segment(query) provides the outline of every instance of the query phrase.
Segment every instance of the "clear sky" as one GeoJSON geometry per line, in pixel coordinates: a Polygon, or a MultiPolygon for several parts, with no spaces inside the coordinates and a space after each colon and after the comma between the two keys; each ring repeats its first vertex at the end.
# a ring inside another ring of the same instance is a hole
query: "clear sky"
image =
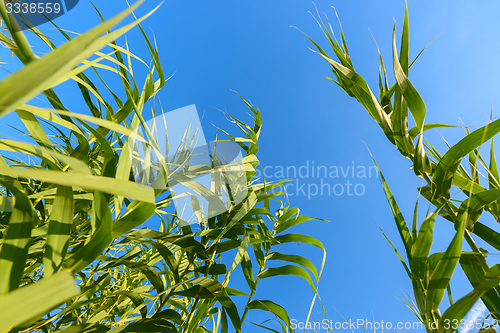
{"type": "MultiPolygon", "coordinates": [[[[213,140],[218,131],[211,124],[227,129],[232,129],[220,109],[244,120],[250,120],[247,109],[232,89],[261,109],[264,121],[258,156],[273,181],[282,167],[325,166],[331,170],[338,167],[339,178],[297,175],[299,184],[292,182],[290,200],[303,214],[328,220],[303,224],[296,230],[319,238],[327,248],[327,263],[319,288],[330,321],[361,318],[394,323],[418,320],[401,301],[407,293],[412,295],[411,285],[398,259],[380,231],[379,225],[399,250],[403,248],[380,184],[373,171],[370,178],[368,171],[372,163],[366,145],[377,160],[406,218],[410,221],[420,181],[409,168],[411,163],[402,157],[363,108],[333,83],[322,77],[331,75],[327,63],[309,49],[313,45],[294,26],[308,34],[326,47],[327,43],[315,21],[308,12],[317,9],[327,14],[338,33],[334,10],[330,6],[335,6],[341,20],[355,68],[376,91],[379,65],[377,49],[371,35],[375,38],[385,59],[392,83],[391,41],[394,18],[400,32],[404,11],[404,0],[357,1],[319,0],[314,2],[294,0],[183,0],[166,0],[157,12],[144,23],[147,32],[154,32],[166,76],[176,73],[159,95],[166,111],[195,104],[200,115],[206,140],[213,140]],[[308,197],[307,189],[327,183],[342,195],[319,193],[308,197]],[[366,174],[343,175],[341,171],[354,166],[357,170],[366,169],[366,174]],[[350,196],[347,191],[347,180],[352,184],[350,196]],[[304,184],[305,193],[295,192],[304,184]]],[[[500,94],[499,35],[500,2],[494,1],[451,1],[409,0],[410,26],[410,58],[415,57],[421,49],[439,34],[439,38],[428,47],[410,71],[410,78],[427,104],[426,123],[467,124],[472,130],[485,123],[500,94]]],[[[313,294],[305,281],[292,277],[279,277],[263,281],[257,298],[271,299],[287,307],[290,316],[300,322],[305,320],[313,294]]],[[[88,2],[81,0],[77,7],[56,21],[61,27],[81,32],[98,23],[99,19],[88,2]]],[[[447,246],[453,230],[449,223],[439,220],[436,224],[436,251],[447,246]]],[[[123,0],[94,0],[106,19],[127,7],[123,0]]],[[[147,51],[137,30],[127,35],[133,51],[145,57],[147,51]]],[[[470,286],[459,273],[452,287],[456,299],[470,290],[470,286]]],[[[452,145],[462,136],[462,129],[439,130],[452,145]]],[[[319,265],[322,253],[314,249],[294,247],[301,251],[319,265]]],[[[443,151],[445,146],[436,130],[427,135],[443,151]]],[[[269,318],[267,314],[256,311],[248,318],[259,323],[269,318]]],[[[137,12],[143,13],[157,5],[159,1],[149,0],[137,12]]],[[[320,307],[315,307],[312,320],[321,320],[320,307]]],[[[243,332],[260,331],[248,323],[243,332]]],[[[43,32],[52,33],[47,23],[39,27],[43,32]]],[[[420,220],[428,206],[424,205],[420,220]]],[[[2,58],[9,56],[2,50],[2,58]]]]}

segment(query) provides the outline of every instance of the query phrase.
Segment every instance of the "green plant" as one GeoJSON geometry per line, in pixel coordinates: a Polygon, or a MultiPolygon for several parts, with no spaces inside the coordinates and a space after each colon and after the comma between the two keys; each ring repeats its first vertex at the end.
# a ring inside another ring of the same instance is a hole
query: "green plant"
{"type": "Polygon", "coordinates": [[[492,121],[485,126],[472,132],[465,128],[466,136],[444,153],[440,153],[424,136],[425,131],[437,127],[449,127],[442,124],[425,124],[426,107],[423,100],[408,78],[410,68],[421,53],[411,63],[409,57],[409,26],[408,11],[406,6],[399,55],[396,43],[396,27],[394,25],[392,59],[396,83],[389,85],[383,60],[380,55],[379,96],[375,95],[361,75],[356,72],[350,58],[344,34],[340,26],[341,42],[337,41],[329,22],[318,21],[336,57],[330,57],[320,45],[308,37],[318,50],[318,54],[328,62],[334,75],[333,81],[350,96],[356,98],[376,121],[390,142],[396,146],[400,153],[411,161],[415,174],[424,179],[427,184],[419,189],[419,193],[436,208],[418,226],[417,202],[411,226],[406,222],[382,174],[381,180],[406,252],[406,260],[398,254],[412,283],[416,306],[408,304],[425,325],[428,332],[452,332],[457,326],[453,320],[460,322],[480,297],[494,319],[500,319],[500,265],[490,266],[487,260],[487,251],[477,246],[474,237],[478,237],[490,245],[493,250],[500,250],[500,233],[479,222],[481,214],[487,210],[499,222],[500,185],[493,141],[493,137],[500,132],[500,120],[492,121]],[[456,233],[445,252],[431,252],[435,219],[439,217],[454,223],[456,233]],[[471,292],[453,303],[449,283],[457,265],[461,266],[473,288],[471,292]],[[438,308],[447,292],[451,305],[442,315],[438,308]],[[483,158],[480,152],[481,146],[491,139],[489,158],[483,158]],[[459,195],[451,196],[450,191],[453,185],[460,191],[459,195]],[[462,251],[463,239],[470,246],[470,251],[462,251]],[[410,129],[408,124],[412,117],[414,127],[410,129]]]}
{"type": "MultiPolygon", "coordinates": [[[[135,183],[127,137],[143,124],[145,113],[162,114],[155,107],[158,93],[167,80],[162,69],[156,43],[148,38],[140,23],[157,9],[115,30],[109,30],[134,10],[136,6],[73,39],[62,29],[55,27],[69,41],[57,46],[33,26],[31,32],[53,50],[40,58],[33,52],[23,32],[16,29],[1,0],[0,13],[5,24],[0,40],[26,66],[0,81],[0,117],[14,110],[25,125],[31,143],[0,138],[0,251],[0,332],[228,332],[232,327],[238,333],[250,310],[270,311],[286,333],[290,325],[286,310],[272,301],[255,298],[259,281],[273,276],[294,275],[305,279],[315,294],[323,266],[318,270],[308,259],[298,255],[277,252],[281,243],[306,243],[325,251],[321,242],[307,235],[288,233],[288,228],[312,219],[300,214],[297,208],[284,205],[284,193],[276,191],[283,182],[269,183],[254,179],[259,162],[256,156],[262,123],[260,110],[243,100],[252,112],[254,122],[251,126],[229,115],[242,132],[242,137],[223,132],[244,151],[245,181],[247,185],[245,199],[224,212],[201,223],[199,232],[186,225],[180,225],[178,216],[167,209],[174,198],[168,187],[157,189],[135,183]],[[62,97],[51,88],[63,82],[77,85],[84,105],[92,115],[75,113],[65,108],[62,97]],[[121,47],[119,37],[136,25],[141,29],[152,61],[144,61],[131,52],[128,43],[121,47]],[[242,270],[249,290],[237,290],[231,287],[231,275],[239,266],[242,270]],[[136,62],[144,64],[147,70],[143,86],[139,87],[131,65],[136,62]],[[51,108],[26,104],[40,92],[51,108]],[[139,226],[154,217],[162,222],[158,231],[139,226]],[[234,297],[246,298],[243,307],[237,308],[234,297]],[[267,267],[270,261],[285,262],[282,266],[267,267]],[[103,73],[112,74],[117,80],[104,79],[103,73]]],[[[190,162],[182,159],[180,150],[170,165],[190,162]]],[[[143,143],[153,147],[157,144],[152,136],[146,136],[143,143]]],[[[209,188],[203,195],[216,196],[209,188]]],[[[186,186],[198,186],[186,179],[186,186]]],[[[168,168],[160,171],[170,174],[168,168]]]]}

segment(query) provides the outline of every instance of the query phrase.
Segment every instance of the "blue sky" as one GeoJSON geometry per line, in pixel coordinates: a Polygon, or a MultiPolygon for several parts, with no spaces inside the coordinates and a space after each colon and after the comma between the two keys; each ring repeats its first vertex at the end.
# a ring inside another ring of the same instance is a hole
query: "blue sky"
{"type": "MultiPolygon", "coordinates": [[[[269,171],[311,165],[344,168],[355,166],[368,169],[372,164],[367,146],[377,161],[405,215],[410,221],[420,181],[409,168],[411,163],[402,157],[362,107],[333,83],[323,78],[331,74],[325,61],[309,49],[312,45],[293,25],[326,47],[326,41],[315,21],[308,12],[318,10],[327,14],[338,34],[333,5],[340,16],[355,68],[376,92],[379,66],[377,49],[371,35],[375,38],[385,59],[391,82],[391,47],[394,18],[400,32],[404,11],[404,1],[314,1],[283,0],[223,1],[167,1],[143,24],[148,33],[154,32],[166,75],[175,74],[160,94],[163,108],[168,111],[195,103],[201,118],[205,136],[209,140],[215,139],[217,131],[211,124],[227,129],[231,127],[221,110],[247,121],[249,111],[234,91],[261,109],[264,121],[258,158],[269,171]]],[[[377,177],[342,177],[337,178],[299,178],[299,184],[344,184],[349,181],[365,192],[361,195],[290,195],[291,204],[300,208],[303,214],[331,221],[302,224],[296,230],[319,238],[327,248],[327,263],[319,288],[330,321],[362,318],[395,322],[416,321],[416,317],[399,300],[412,293],[411,286],[399,261],[380,231],[379,225],[400,250],[404,250],[377,177]]],[[[500,67],[498,63],[500,26],[496,23],[500,13],[500,4],[495,1],[410,1],[410,58],[415,57],[421,49],[439,34],[439,38],[428,47],[410,71],[410,79],[427,104],[426,123],[443,123],[459,126],[462,122],[473,130],[488,121],[491,108],[498,102],[500,87],[500,67]]],[[[291,317],[304,322],[313,295],[306,282],[292,277],[264,280],[257,297],[274,300],[286,306],[291,317]]],[[[100,21],[90,4],[83,0],[71,12],[57,19],[57,24],[70,30],[83,32],[100,21]]],[[[439,134],[442,133],[451,145],[463,136],[462,130],[458,128],[429,132],[427,136],[442,152],[445,146],[439,134]]],[[[449,222],[437,221],[435,250],[445,249],[452,235],[449,222]]],[[[125,2],[95,0],[95,4],[107,19],[125,8],[125,2]]],[[[147,50],[137,29],[128,33],[128,40],[137,54],[146,56],[147,50]]],[[[459,273],[452,287],[456,299],[471,289],[464,277],[459,273]]],[[[305,247],[299,250],[318,264],[321,260],[321,252],[305,247]]],[[[270,317],[255,311],[248,319],[258,322],[270,317]]],[[[148,0],[137,12],[144,13],[159,2],[148,0]]],[[[39,27],[44,33],[53,34],[48,24],[39,27]]],[[[312,320],[322,320],[317,306],[312,320]]],[[[244,331],[259,331],[248,325],[244,331]]],[[[2,61],[10,56],[2,50],[2,61]]],[[[427,206],[423,205],[421,220],[427,206]]],[[[9,118],[0,120],[4,125],[9,118]]]]}

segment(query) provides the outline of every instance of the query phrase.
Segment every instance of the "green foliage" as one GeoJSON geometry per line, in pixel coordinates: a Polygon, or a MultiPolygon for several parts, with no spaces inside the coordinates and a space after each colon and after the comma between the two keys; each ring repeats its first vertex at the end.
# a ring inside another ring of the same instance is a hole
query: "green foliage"
{"type": "MultiPolygon", "coordinates": [[[[304,279],[315,295],[325,260],[318,270],[308,258],[279,252],[281,244],[302,242],[325,250],[321,242],[309,236],[289,233],[289,228],[312,219],[301,215],[297,208],[284,205],[285,193],[276,191],[283,183],[266,183],[254,178],[259,161],[256,156],[262,121],[260,110],[244,101],[253,115],[253,125],[248,125],[230,116],[231,121],[242,131],[242,136],[226,134],[243,149],[248,190],[243,201],[230,206],[229,210],[202,222],[198,231],[179,223],[179,217],[166,209],[174,198],[168,187],[157,189],[134,182],[127,137],[143,123],[147,107],[154,113],[158,93],[166,82],[155,41],[151,42],[139,23],[155,10],[113,31],[109,30],[132,12],[135,6],[74,39],[56,26],[67,42],[58,47],[33,26],[32,31],[53,50],[40,58],[32,51],[23,33],[14,29],[2,0],[0,10],[6,27],[0,41],[26,65],[0,82],[0,117],[14,109],[26,128],[25,134],[33,143],[0,138],[0,307],[0,332],[230,332],[239,332],[250,310],[262,310],[273,314],[284,331],[288,331],[289,319],[285,309],[272,301],[256,299],[257,286],[261,280],[277,276],[294,275],[304,279]],[[140,59],[126,47],[119,46],[118,38],[137,25],[143,34],[151,59],[140,59]],[[76,84],[82,96],[81,109],[87,108],[91,115],[75,113],[63,105],[64,95],[58,96],[51,88],[63,82],[67,85],[76,84]],[[231,273],[240,268],[249,288],[240,291],[231,287],[231,273]],[[142,88],[138,87],[138,76],[131,66],[138,60],[147,70],[142,88]],[[52,107],[46,108],[25,104],[41,92],[52,107]],[[161,221],[161,227],[155,231],[140,225],[154,218],[161,221]],[[235,297],[247,299],[243,307],[237,307],[235,297]],[[268,267],[268,261],[285,263],[280,266],[268,267]]],[[[185,163],[181,147],[170,165],[185,163]]],[[[156,141],[148,135],[143,142],[155,147],[156,141]]],[[[187,177],[178,180],[192,186],[198,186],[187,177]]],[[[207,196],[217,196],[209,189],[204,189],[207,196]]],[[[175,175],[172,169],[165,169],[166,174],[175,175]]]]}
{"type": "Polygon", "coordinates": [[[399,55],[396,42],[396,25],[394,25],[392,52],[393,66],[396,82],[389,86],[384,63],[380,55],[379,97],[375,96],[365,81],[355,70],[348,53],[346,40],[341,26],[340,31],[342,42],[337,41],[329,23],[325,24],[320,17],[318,22],[336,57],[330,57],[320,45],[309,38],[317,48],[318,54],[328,62],[335,78],[331,79],[350,96],[355,98],[375,120],[391,143],[395,145],[401,154],[412,161],[415,174],[423,178],[427,184],[419,189],[419,193],[431,203],[435,208],[418,227],[417,202],[412,224],[408,225],[396,202],[382,173],[380,178],[406,253],[406,261],[392,244],[404,266],[412,283],[416,306],[408,305],[425,325],[428,332],[453,332],[445,322],[454,319],[460,321],[480,297],[494,319],[500,319],[500,285],[498,264],[491,267],[487,261],[487,251],[477,246],[473,236],[478,237],[490,245],[493,249],[500,250],[500,233],[479,222],[482,212],[488,211],[499,222],[499,209],[500,187],[494,151],[493,139],[500,131],[500,120],[493,121],[471,133],[466,129],[466,136],[442,155],[424,137],[424,132],[430,128],[450,126],[441,124],[425,124],[426,107],[424,101],[408,78],[409,70],[416,59],[409,63],[409,26],[408,11],[406,6],[399,55]],[[456,232],[445,252],[431,253],[435,221],[439,216],[453,223],[456,232]],[[453,303],[449,284],[459,264],[471,283],[473,291],[453,303]],[[491,139],[490,157],[488,165],[480,153],[480,147],[491,139]],[[439,308],[447,292],[451,305],[442,315],[439,308]],[[460,196],[451,198],[450,191],[453,185],[460,190],[460,196]],[[473,252],[465,252],[461,249],[464,238],[473,252]],[[415,126],[410,129],[408,125],[412,120],[415,126]],[[470,166],[470,174],[462,164],[470,166]],[[487,176],[482,176],[480,168],[486,172],[487,176]],[[488,183],[487,188],[483,186],[484,181],[488,183]]]}

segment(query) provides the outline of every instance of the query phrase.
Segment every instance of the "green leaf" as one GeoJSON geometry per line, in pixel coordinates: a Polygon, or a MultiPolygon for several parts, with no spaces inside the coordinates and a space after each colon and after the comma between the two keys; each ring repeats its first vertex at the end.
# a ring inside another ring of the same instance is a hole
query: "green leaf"
{"type": "Polygon", "coordinates": [[[0,196],[0,211],[7,212],[12,212],[12,211],[14,208],[14,201],[15,203],[14,197],[10,197],[0,196]]]}
{"type": "MultiPolygon", "coordinates": [[[[114,295],[122,295],[128,297],[133,302],[136,307],[139,307],[144,301],[143,297],[139,294],[131,291],[125,290],[119,290],[114,293],[114,295]]],[[[140,311],[142,318],[146,318],[147,314],[147,308],[145,307],[141,307],[139,311],[140,311]]]]}
{"type": "Polygon", "coordinates": [[[108,177],[101,177],[92,175],[88,175],[70,172],[66,172],[28,169],[15,169],[8,167],[4,167],[0,166],[0,173],[9,174],[15,173],[19,176],[33,179],[42,180],[51,183],[71,187],[69,186],[81,187],[90,190],[99,191],[116,195],[121,195],[130,198],[153,203],[155,202],[154,190],[152,188],[132,182],[124,181],[108,177]]]}
{"type": "Polygon", "coordinates": [[[319,282],[319,278],[317,270],[313,263],[309,260],[308,259],[298,255],[292,255],[282,254],[278,252],[273,252],[266,256],[267,261],[268,260],[278,260],[285,261],[293,263],[298,264],[308,269],[312,272],[315,277],[317,282],[319,282]]]}
{"type": "MultiPolygon", "coordinates": [[[[471,284],[474,288],[480,284],[481,282],[485,281],[485,271],[480,262],[478,258],[479,254],[474,254],[462,253],[460,260],[460,264],[464,272],[469,280],[471,284]]],[[[495,289],[491,289],[481,296],[483,302],[489,310],[490,312],[494,313],[500,311],[500,297],[498,293],[495,289]]]]}
{"type": "Polygon", "coordinates": [[[256,196],[254,192],[250,192],[249,196],[244,200],[241,207],[231,219],[227,225],[226,225],[222,231],[213,242],[213,244],[217,244],[228,231],[235,225],[245,216],[246,216],[249,211],[254,207],[257,202],[257,200],[256,196]]]}
{"type": "Polygon", "coordinates": [[[444,197],[445,198],[450,198],[450,193],[453,177],[460,164],[462,158],[491,138],[500,132],[500,119],[476,130],[461,140],[449,149],[439,162],[432,174],[433,184],[432,183],[433,196],[437,199],[444,197]]]}
{"type": "MultiPolygon", "coordinates": [[[[141,3],[140,2],[116,16],[56,49],[38,60],[31,62],[20,70],[0,81],[0,117],[4,115],[34,97],[40,92],[53,86],[59,79],[63,75],[85,59],[103,47],[116,37],[114,34],[109,34],[103,37],[98,38],[104,33],[124,19],[130,12],[141,3]]],[[[132,24],[118,30],[122,34],[131,29],[136,24],[132,24]]]]}
{"type": "Polygon", "coordinates": [[[288,214],[285,214],[278,219],[275,224],[273,228],[273,233],[278,234],[288,229],[289,228],[307,221],[313,220],[315,219],[310,217],[299,215],[298,209],[294,207],[289,210],[288,214]]]}
{"type": "MultiPolygon", "coordinates": [[[[393,55],[394,71],[396,79],[398,85],[402,95],[410,110],[416,123],[416,126],[419,130],[420,134],[423,130],[426,108],[425,104],[423,100],[418,93],[409,80],[407,75],[402,67],[397,55],[396,38],[396,25],[394,25],[393,34],[393,55]]],[[[405,27],[407,22],[407,17],[405,14],[405,27]]],[[[403,38],[405,38],[404,33],[403,31],[403,38]]],[[[404,64],[405,60],[402,61],[404,64]]]]}
{"type": "Polygon", "coordinates": [[[289,275],[294,275],[302,278],[306,280],[309,284],[312,289],[316,292],[316,288],[308,272],[303,268],[299,266],[293,265],[283,265],[285,266],[278,267],[268,268],[263,271],[259,274],[258,273],[257,279],[262,279],[276,276],[289,275]]]}
{"type": "Polygon", "coordinates": [[[351,92],[377,122],[380,126],[389,140],[394,144],[392,124],[391,120],[382,108],[382,107],[364,79],[352,69],[344,66],[324,55],[319,54],[332,65],[338,75],[342,77],[343,83],[347,85],[347,89],[351,92]]]}
{"type": "Polygon", "coordinates": [[[138,332],[155,332],[176,333],[178,332],[175,326],[172,322],[165,318],[154,318],[147,318],[138,320],[134,322],[123,327],[119,327],[108,331],[109,333],[113,333],[138,332]]]}
{"type": "MultiPolygon", "coordinates": [[[[127,135],[127,136],[133,133],[133,131],[121,125],[109,120],[97,118],[92,116],[77,113],[64,110],[58,110],[41,108],[29,105],[24,104],[17,108],[18,111],[23,110],[60,125],[72,130],[76,131],[81,132],[81,129],[75,125],[57,116],[57,114],[62,116],[71,117],[86,121],[100,126],[121,134],[127,135]]],[[[136,139],[141,140],[141,138],[139,137],[136,139]]]]}
{"type": "Polygon", "coordinates": [[[410,266],[412,263],[412,259],[411,255],[414,244],[412,237],[406,222],[388,185],[378,165],[372,155],[372,159],[378,171],[380,176],[380,180],[383,187],[386,198],[389,204],[401,238],[405,247],[409,262],[410,266]]]}
{"type": "MultiPolygon", "coordinates": [[[[423,128],[423,131],[426,131],[430,129],[436,128],[451,127],[455,127],[455,126],[443,124],[425,124],[423,128]]],[[[411,138],[414,139],[420,134],[420,127],[419,129],[416,125],[415,127],[411,128],[408,132],[411,138]]]]}
{"type": "Polygon", "coordinates": [[[405,10],[403,30],[402,29],[401,45],[399,61],[402,70],[405,75],[408,76],[409,62],[409,23],[408,10],[407,1],[405,0],[405,10]]]}
{"type": "Polygon", "coordinates": [[[201,266],[193,270],[193,272],[201,273],[207,275],[221,275],[226,274],[227,270],[226,266],[223,264],[213,264],[209,266],[207,265],[201,266]]]}
{"type": "Polygon", "coordinates": [[[286,325],[286,327],[291,327],[290,320],[287,312],[284,308],[277,304],[271,301],[267,300],[255,300],[251,302],[245,306],[249,309],[257,309],[265,311],[268,311],[272,313],[284,321],[286,325]]]}
{"type": "Polygon", "coordinates": [[[33,208],[30,201],[25,194],[8,182],[0,180],[1,184],[14,194],[15,198],[14,208],[11,214],[8,227],[3,237],[0,252],[0,296],[19,287],[23,274],[25,263],[27,257],[31,239],[31,231],[34,220],[33,208]]]}
{"type": "Polygon", "coordinates": [[[139,262],[132,261],[126,260],[119,262],[126,266],[135,270],[139,271],[145,275],[154,287],[158,293],[162,293],[165,289],[165,285],[163,281],[158,274],[153,268],[146,264],[139,262]]]}
{"type": "Polygon", "coordinates": [[[438,307],[449,284],[449,282],[453,274],[461,254],[462,241],[464,236],[465,224],[465,220],[463,217],[459,222],[459,224],[455,236],[444,254],[440,259],[435,269],[430,278],[428,287],[429,289],[426,298],[426,313],[436,313],[439,311],[438,307]]]}
{"type": "Polygon", "coordinates": [[[48,277],[59,270],[63,262],[68,245],[73,224],[74,204],[73,192],[71,188],[62,186],[58,186],[56,195],[52,207],[46,241],[43,260],[44,268],[44,276],[48,277]]]}
{"type": "Polygon", "coordinates": [[[479,222],[474,223],[474,228],[473,233],[479,237],[490,245],[496,249],[500,251],[500,233],[494,230],[479,222]]]}
{"type": "Polygon", "coordinates": [[[460,205],[458,218],[460,219],[464,214],[467,219],[466,222],[466,228],[469,229],[473,228],[474,225],[478,218],[479,218],[480,212],[484,207],[500,198],[500,189],[495,189],[493,190],[486,190],[472,195],[460,205]]]}
{"type": "Polygon", "coordinates": [[[132,229],[137,227],[152,217],[156,209],[155,203],[146,202],[142,201],[134,201],[129,205],[127,206],[127,210],[125,214],[121,216],[113,223],[113,238],[116,238],[129,231],[132,229]]]}
{"type": "Polygon", "coordinates": [[[428,273],[427,269],[428,257],[429,256],[433,241],[433,235],[434,225],[436,213],[434,212],[425,218],[420,228],[418,236],[416,241],[414,250],[413,255],[412,272],[415,277],[426,284],[427,283],[428,273]]]}
{"type": "Polygon", "coordinates": [[[450,333],[455,331],[445,323],[453,320],[458,320],[459,323],[465,316],[480,297],[493,288],[498,286],[500,283],[499,265],[495,265],[487,272],[486,279],[475,287],[473,291],[463,297],[446,310],[439,322],[438,333],[450,333]],[[488,273],[492,273],[489,276],[488,273]]]}
{"type": "Polygon", "coordinates": [[[49,138],[34,115],[30,113],[23,110],[17,110],[18,115],[34,139],[39,145],[43,146],[52,147],[52,144],[49,138]]]}
{"type": "Polygon", "coordinates": [[[95,192],[91,218],[94,219],[95,230],[93,234],[88,237],[83,247],[77,249],[76,252],[72,253],[64,263],[64,266],[74,272],[78,272],[84,268],[99,256],[109,244],[112,240],[112,222],[111,213],[108,208],[106,200],[103,194],[99,192],[95,192]]]}
{"type": "Polygon", "coordinates": [[[55,274],[48,278],[44,278],[36,283],[17,289],[9,293],[0,296],[0,307],[2,310],[2,319],[0,322],[0,332],[8,332],[15,326],[20,325],[29,320],[40,317],[71,298],[79,294],[79,292],[70,273],[66,270],[55,274]]]}
{"type": "Polygon", "coordinates": [[[313,237],[307,235],[299,234],[287,234],[283,235],[277,236],[272,239],[273,245],[293,242],[296,243],[304,243],[312,245],[319,248],[323,250],[325,250],[325,248],[321,241],[320,241],[313,237]]]}
{"type": "Polygon", "coordinates": [[[222,284],[225,288],[229,283],[231,274],[234,270],[240,263],[244,255],[247,254],[247,250],[248,246],[250,243],[250,238],[249,238],[247,233],[245,232],[241,239],[240,245],[238,246],[238,250],[229,270],[226,274],[222,283],[222,284]]]}
{"type": "Polygon", "coordinates": [[[31,48],[28,41],[21,30],[16,20],[14,19],[12,14],[9,15],[4,1],[0,2],[0,14],[14,40],[16,49],[18,56],[23,63],[27,63],[36,59],[31,48]]]}
{"type": "Polygon", "coordinates": [[[218,281],[207,277],[201,277],[191,281],[191,283],[202,286],[212,293],[220,304],[222,305],[229,316],[236,331],[239,332],[241,329],[241,320],[238,313],[236,306],[233,301],[232,301],[223,287],[218,281]]]}
{"type": "MultiPolygon", "coordinates": [[[[107,326],[100,324],[88,323],[90,324],[77,325],[73,325],[58,331],[60,333],[105,333],[110,332],[109,328],[107,326]]],[[[121,331],[116,331],[116,329],[115,328],[115,332],[123,332],[121,331]]]]}

